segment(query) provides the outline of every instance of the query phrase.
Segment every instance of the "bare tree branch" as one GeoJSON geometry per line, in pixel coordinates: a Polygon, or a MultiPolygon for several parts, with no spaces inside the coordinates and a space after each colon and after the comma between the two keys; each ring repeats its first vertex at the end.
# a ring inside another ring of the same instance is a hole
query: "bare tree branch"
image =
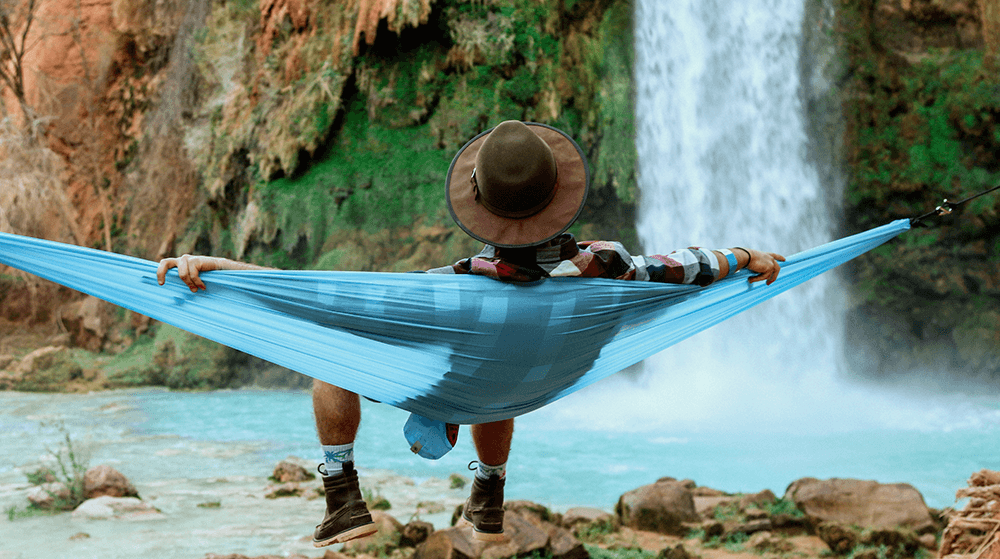
{"type": "Polygon", "coordinates": [[[25,96],[23,59],[28,49],[28,38],[31,31],[37,5],[36,0],[1,0],[0,5],[0,81],[9,88],[20,105],[25,122],[25,129],[32,129],[32,111],[25,96]]]}

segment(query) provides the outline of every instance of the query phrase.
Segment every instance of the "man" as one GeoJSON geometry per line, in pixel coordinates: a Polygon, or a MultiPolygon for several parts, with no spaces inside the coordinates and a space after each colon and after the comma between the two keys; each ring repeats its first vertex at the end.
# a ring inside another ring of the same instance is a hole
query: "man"
{"type": "MultiPolygon", "coordinates": [[[[706,285],[746,267],[757,274],[748,280],[772,282],[779,276],[781,255],[742,248],[711,250],[696,248],[678,250],[667,256],[632,257],[620,243],[603,241],[578,244],[566,231],[581,213],[589,187],[589,171],[581,148],[563,132],[543,124],[507,121],[470,139],[456,155],[445,179],[447,204],[454,220],[468,234],[486,245],[479,255],[428,272],[484,275],[503,281],[522,282],[551,277],[593,277],[706,285]]],[[[316,527],[313,544],[319,547],[370,535],[376,530],[361,494],[354,465],[353,445],[361,419],[359,395],[317,380],[313,389],[313,404],[320,443],[324,454],[323,472],[327,509],[322,523],[316,527]]],[[[478,457],[478,465],[470,495],[463,509],[463,519],[472,525],[477,539],[491,541],[503,539],[503,488],[513,432],[513,418],[469,427],[478,457]]],[[[176,266],[179,276],[193,292],[206,288],[199,273],[213,270],[261,269],[254,265],[218,258],[187,255],[161,260],[157,280],[163,285],[166,271],[176,266]]]]}

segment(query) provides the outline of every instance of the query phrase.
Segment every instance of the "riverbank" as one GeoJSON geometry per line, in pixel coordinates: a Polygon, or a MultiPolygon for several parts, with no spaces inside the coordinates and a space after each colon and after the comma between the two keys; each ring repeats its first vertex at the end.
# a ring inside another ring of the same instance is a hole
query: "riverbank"
{"type": "MultiPolygon", "coordinates": [[[[5,536],[0,542],[0,559],[94,558],[271,557],[338,558],[340,553],[361,557],[434,558],[456,541],[452,517],[467,495],[469,481],[459,476],[419,481],[383,471],[361,471],[361,488],[381,524],[380,533],[370,539],[317,551],[311,544],[312,529],[322,516],[324,506],[318,479],[283,484],[258,476],[232,476],[202,479],[173,479],[135,485],[146,508],[103,518],[84,511],[85,505],[71,513],[47,514],[9,511],[0,521],[5,536]],[[418,540],[401,544],[402,525],[428,528],[418,540]]],[[[733,495],[687,482],[663,480],[625,494],[614,510],[584,509],[550,510],[533,503],[508,499],[509,545],[520,554],[526,544],[524,517],[547,529],[552,540],[558,536],[576,542],[562,545],[562,552],[546,549],[551,556],[566,559],[587,557],[736,559],[750,557],[794,557],[817,559],[888,545],[879,558],[927,557],[935,551],[942,526],[937,517],[896,530],[877,524],[855,527],[859,536],[850,549],[833,548],[828,526],[804,500],[805,514],[786,498],[778,498],[768,490],[748,495],[733,495]],[[658,510],[656,525],[629,517],[627,510],[642,506],[658,510]],[[689,503],[660,495],[658,488],[682,491],[689,503]]],[[[31,484],[0,483],[0,501],[23,499],[31,484]]],[[[900,502],[886,502],[881,514],[899,519],[900,502]]],[[[844,498],[844,492],[833,492],[825,506],[844,498]]],[[[900,488],[879,485],[879,490],[899,493],[900,488]]],[[[492,554],[484,552],[483,557],[505,556],[499,547],[492,554]]],[[[880,498],[870,492],[872,502],[880,498]]]]}
{"type": "MultiPolygon", "coordinates": [[[[0,541],[0,559],[48,558],[73,549],[73,557],[202,557],[210,553],[248,556],[301,554],[311,559],[323,555],[311,549],[310,534],[322,515],[323,502],[307,485],[299,496],[267,499],[274,464],[293,454],[312,470],[317,452],[307,391],[250,389],[207,392],[185,392],[145,389],[77,394],[0,393],[0,490],[1,532],[15,537],[0,541]],[[124,473],[135,484],[143,501],[159,510],[158,514],[115,520],[74,519],[71,514],[24,517],[29,473],[51,461],[68,432],[79,458],[91,465],[108,464],[124,473]]],[[[806,433],[729,431],[676,429],[626,432],[604,423],[592,409],[587,425],[577,419],[581,403],[572,399],[519,418],[508,478],[507,500],[527,500],[560,514],[581,506],[613,515],[620,496],[667,476],[691,479],[720,497],[768,492],[781,498],[792,481],[811,476],[914,484],[931,508],[947,509],[971,472],[999,466],[991,449],[999,433],[984,415],[982,425],[931,432],[894,430],[806,433]]],[[[358,466],[369,498],[384,497],[392,505],[386,512],[404,524],[417,518],[431,522],[436,529],[448,528],[454,508],[465,500],[467,489],[451,485],[452,476],[470,476],[465,465],[475,457],[464,429],[455,450],[438,461],[421,460],[409,452],[399,431],[407,414],[394,408],[365,402],[357,449],[358,466]]],[[[727,554],[758,555],[746,549],[750,536],[730,542],[686,536],[594,529],[587,544],[660,551],[683,544],[688,551],[705,559],[727,554]]],[[[784,534],[780,540],[796,549],[791,556],[820,557],[815,533],[784,534]]],[[[727,520],[737,516],[731,507],[722,513],[727,520]]]]}

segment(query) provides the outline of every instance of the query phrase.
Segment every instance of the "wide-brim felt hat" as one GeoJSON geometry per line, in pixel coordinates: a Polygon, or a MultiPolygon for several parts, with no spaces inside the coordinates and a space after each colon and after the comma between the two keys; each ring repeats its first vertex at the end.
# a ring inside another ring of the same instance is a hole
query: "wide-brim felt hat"
{"type": "Polygon", "coordinates": [[[446,197],[450,213],[458,225],[470,236],[487,244],[504,248],[517,248],[541,244],[554,238],[570,227],[582,211],[588,193],[590,178],[586,159],[580,146],[565,133],[551,126],[534,122],[506,121],[475,136],[458,151],[451,164],[445,180],[446,197]]]}

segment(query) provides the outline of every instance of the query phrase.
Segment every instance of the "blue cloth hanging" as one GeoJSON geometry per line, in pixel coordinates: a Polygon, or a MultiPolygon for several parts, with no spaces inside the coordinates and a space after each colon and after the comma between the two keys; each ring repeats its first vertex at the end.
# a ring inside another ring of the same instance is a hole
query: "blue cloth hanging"
{"type": "Polygon", "coordinates": [[[107,252],[9,234],[0,234],[0,262],[121,306],[255,356],[437,422],[467,424],[502,420],[530,412],[636,363],[688,337],[860,255],[909,229],[909,220],[904,219],[790,256],[773,285],[747,282],[750,273],[744,270],[706,287],[603,279],[555,278],[529,283],[504,283],[480,276],[359,272],[285,271],[214,271],[201,274],[208,290],[193,294],[171,270],[163,287],[156,284],[156,262],[107,252]]]}

